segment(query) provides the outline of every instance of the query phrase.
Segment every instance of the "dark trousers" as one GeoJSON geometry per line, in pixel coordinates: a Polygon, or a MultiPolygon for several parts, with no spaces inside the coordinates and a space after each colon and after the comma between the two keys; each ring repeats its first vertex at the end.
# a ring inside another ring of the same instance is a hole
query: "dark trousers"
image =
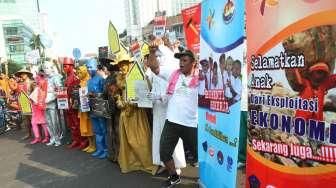
{"type": "Polygon", "coordinates": [[[247,140],[247,111],[241,111],[240,126],[239,143],[239,149],[238,158],[238,162],[244,163],[246,162],[246,158],[247,140]]]}
{"type": "Polygon", "coordinates": [[[166,120],[161,136],[160,141],[160,157],[163,162],[167,162],[173,159],[174,158],[172,156],[179,139],[180,137],[186,145],[187,145],[195,159],[197,162],[197,128],[189,127],[170,122],[166,120]]]}

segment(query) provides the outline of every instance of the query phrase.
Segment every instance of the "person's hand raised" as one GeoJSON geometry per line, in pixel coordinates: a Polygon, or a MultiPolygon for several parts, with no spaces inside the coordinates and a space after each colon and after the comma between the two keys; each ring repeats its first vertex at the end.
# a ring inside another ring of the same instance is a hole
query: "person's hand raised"
{"type": "Polygon", "coordinates": [[[150,53],[154,53],[158,50],[158,46],[162,45],[163,44],[164,44],[163,40],[159,38],[157,38],[152,41],[150,43],[149,47],[150,53]]]}

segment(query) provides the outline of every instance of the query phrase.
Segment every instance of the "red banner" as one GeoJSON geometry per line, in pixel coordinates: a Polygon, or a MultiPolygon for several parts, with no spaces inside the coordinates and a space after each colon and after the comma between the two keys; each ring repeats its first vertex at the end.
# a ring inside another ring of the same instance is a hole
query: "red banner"
{"type": "Polygon", "coordinates": [[[189,49],[196,53],[199,53],[200,47],[200,27],[201,7],[201,3],[197,5],[193,6],[183,10],[182,11],[183,25],[184,27],[185,37],[188,49],[189,49]]]}

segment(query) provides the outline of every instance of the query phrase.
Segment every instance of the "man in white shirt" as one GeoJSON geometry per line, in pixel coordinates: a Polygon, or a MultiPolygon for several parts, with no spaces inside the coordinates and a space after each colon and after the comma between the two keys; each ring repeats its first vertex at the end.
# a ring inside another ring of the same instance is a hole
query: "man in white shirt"
{"type": "Polygon", "coordinates": [[[239,60],[235,60],[232,67],[232,75],[231,80],[228,80],[227,84],[229,89],[232,94],[232,98],[230,102],[232,104],[236,103],[236,102],[241,100],[242,83],[241,76],[241,63],[239,60]]]}
{"type": "Polygon", "coordinates": [[[181,182],[180,176],[176,172],[174,161],[172,156],[176,145],[180,137],[188,145],[193,155],[197,158],[197,128],[198,118],[197,114],[198,104],[198,75],[196,75],[197,70],[196,69],[195,58],[192,52],[188,50],[173,55],[180,60],[178,71],[168,67],[160,67],[155,54],[161,43],[158,39],[150,46],[150,54],[148,58],[150,68],[155,74],[168,81],[168,87],[167,91],[168,95],[168,105],[166,121],[163,130],[160,141],[160,157],[167,169],[170,175],[165,183],[164,187],[172,187],[181,182]]]}

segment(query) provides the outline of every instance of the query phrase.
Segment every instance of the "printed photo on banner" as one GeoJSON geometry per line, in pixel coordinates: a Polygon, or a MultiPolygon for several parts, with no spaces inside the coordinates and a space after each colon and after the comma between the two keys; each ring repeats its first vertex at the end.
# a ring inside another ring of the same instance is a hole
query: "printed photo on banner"
{"type": "Polygon", "coordinates": [[[244,45],[242,45],[229,52],[221,53],[210,53],[209,56],[201,56],[199,68],[200,70],[199,102],[199,106],[205,107],[215,111],[229,113],[229,107],[237,102],[241,100],[242,86],[242,69],[244,65],[243,57],[244,45]]]}

